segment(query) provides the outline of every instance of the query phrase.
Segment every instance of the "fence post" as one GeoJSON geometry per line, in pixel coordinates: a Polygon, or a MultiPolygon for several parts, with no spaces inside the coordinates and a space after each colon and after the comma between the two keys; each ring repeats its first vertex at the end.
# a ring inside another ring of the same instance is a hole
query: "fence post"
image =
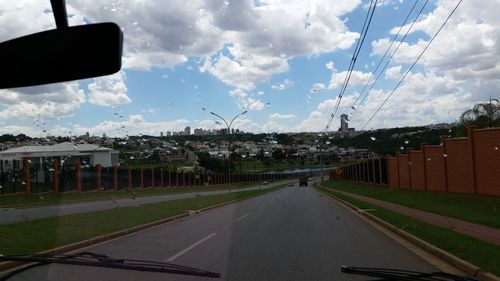
{"type": "Polygon", "coordinates": [[[142,168],[140,168],[140,187],[143,188],[144,188],[144,169],[142,168]]]}
{"type": "Polygon", "coordinates": [[[186,185],[186,172],[184,171],[182,171],[182,176],[183,182],[182,186],[185,187],[186,185]]]}
{"type": "Polygon", "coordinates": [[[379,184],[383,184],[382,171],[383,167],[382,169],[382,158],[380,158],[378,159],[379,165],[379,184]]]}
{"type": "Polygon", "coordinates": [[[446,139],[449,137],[447,136],[441,136],[441,144],[443,148],[442,150],[444,159],[444,167],[445,185],[445,192],[448,192],[448,175],[447,160],[446,141],[446,139]]]}
{"type": "Polygon", "coordinates": [[[160,184],[160,188],[163,188],[164,186],[164,176],[163,172],[164,174],[163,168],[160,168],[160,179],[161,183],[160,184]]]}
{"type": "Polygon", "coordinates": [[[192,175],[193,175],[191,171],[189,171],[188,174],[188,184],[191,188],[192,186],[192,175]]]}
{"type": "Polygon", "coordinates": [[[176,173],[176,187],[179,187],[179,174],[177,170],[176,173]]]}
{"type": "Polygon", "coordinates": [[[58,160],[53,160],[52,164],[53,166],[53,177],[52,186],[55,194],[58,194],[59,192],[59,164],[58,160]]]}
{"type": "Polygon", "coordinates": [[[400,181],[401,183],[400,176],[400,168],[399,161],[400,155],[399,157],[400,153],[398,151],[396,154],[396,161],[397,171],[398,179],[397,188],[399,189],[401,188],[400,181]]]}
{"type": "Polygon", "coordinates": [[[78,159],[75,164],[75,171],[76,185],[77,193],[80,193],[81,191],[81,163],[78,159]]]}
{"type": "Polygon", "coordinates": [[[474,145],[475,143],[474,130],[477,126],[468,126],[467,129],[468,136],[470,148],[472,159],[472,169],[473,181],[474,187],[473,185],[474,194],[477,194],[477,185],[478,187],[477,180],[477,168],[475,162],[475,152],[474,145]]]}
{"type": "Polygon", "coordinates": [[[131,189],[132,187],[132,174],[131,167],[128,167],[128,188],[131,189]]]}
{"type": "Polygon", "coordinates": [[[154,172],[154,168],[151,168],[151,187],[153,187],[154,189],[155,185],[154,172]]]}
{"type": "Polygon", "coordinates": [[[427,190],[427,177],[426,168],[427,164],[426,151],[426,143],[421,143],[421,148],[423,160],[424,165],[423,163],[424,180],[424,190],[427,190]]]}
{"type": "Polygon", "coordinates": [[[98,191],[101,191],[101,169],[102,169],[101,165],[97,164],[96,167],[96,186],[98,191]]]}
{"type": "Polygon", "coordinates": [[[23,157],[23,175],[24,187],[25,195],[30,195],[31,193],[31,189],[30,182],[31,184],[30,175],[30,162],[27,157],[23,157]]]}
{"type": "Polygon", "coordinates": [[[168,184],[169,182],[168,186],[171,187],[173,187],[172,183],[172,179],[171,172],[172,171],[168,170],[168,184]]]}
{"type": "Polygon", "coordinates": [[[115,192],[118,190],[118,174],[117,176],[118,167],[115,165],[113,165],[112,168],[112,176],[113,188],[115,192]]]}

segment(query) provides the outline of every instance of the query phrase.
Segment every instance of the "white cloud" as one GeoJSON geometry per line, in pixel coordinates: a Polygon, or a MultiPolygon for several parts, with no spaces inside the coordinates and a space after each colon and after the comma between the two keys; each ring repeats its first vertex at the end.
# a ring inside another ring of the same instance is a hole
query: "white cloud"
{"type": "Polygon", "coordinates": [[[138,115],[130,115],[128,120],[130,121],[128,122],[135,123],[140,123],[144,122],[144,119],[142,115],[140,114],[136,114],[138,115]]]}
{"type": "Polygon", "coordinates": [[[401,79],[403,75],[401,72],[401,65],[396,66],[392,67],[391,67],[387,69],[385,73],[385,77],[389,79],[401,79]]]}
{"type": "Polygon", "coordinates": [[[270,120],[277,120],[284,119],[282,120],[292,119],[296,119],[297,117],[296,115],[292,114],[288,114],[272,113],[274,114],[270,114],[269,117],[270,120]]]}
{"type": "Polygon", "coordinates": [[[316,93],[322,90],[326,87],[324,84],[320,83],[314,83],[311,89],[310,88],[310,93],[316,93]]]}
{"type": "Polygon", "coordinates": [[[264,109],[265,105],[263,102],[251,96],[241,89],[235,89],[231,91],[230,92],[230,96],[234,97],[235,98],[240,109],[245,109],[258,111],[264,109]]]}
{"type": "Polygon", "coordinates": [[[89,94],[89,103],[104,106],[113,106],[121,104],[130,103],[131,101],[127,94],[127,88],[124,82],[125,76],[124,72],[121,71],[115,74],[103,77],[94,78],[92,83],[88,84],[89,94]]]}
{"type": "Polygon", "coordinates": [[[0,90],[0,104],[5,105],[4,109],[0,111],[0,119],[58,119],[72,116],[77,109],[85,102],[85,96],[84,92],[79,86],[77,82],[68,82],[66,83],[59,83],[33,87],[19,88],[8,90],[0,90]]]}
{"type": "MultiPolygon", "coordinates": [[[[359,85],[363,85],[367,82],[371,75],[371,73],[367,73],[359,71],[353,70],[349,79],[349,83],[347,88],[350,88],[359,85]]],[[[348,75],[348,71],[337,72],[333,71],[332,74],[330,82],[328,87],[329,89],[340,88],[342,87],[346,78],[346,75],[348,75]]]]}
{"type": "Polygon", "coordinates": [[[286,79],[282,82],[277,84],[273,84],[271,87],[272,89],[283,90],[292,87],[294,85],[294,81],[287,79],[286,79]]]}
{"type": "Polygon", "coordinates": [[[333,3],[327,0],[311,2],[297,1],[263,1],[258,5],[251,1],[230,1],[226,6],[225,1],[187,1],[177,0],[169,1],[167,9],[157,9],[166,5],[161,1],[146,1],[124,0],[107,6],[96,0],[75,0],[68,4],[76,14],[80,14],[93,21],[114,21],[123,27],[125,36],[124,52],[125,56],[123,66],[128,69],[148,70],[154,67],[171,67],[187,61],[191,57],[209,57],[201,69],[212,74],[224,82],[237,88],[248,90],[253,89],[257,83],[269,80],[273,74],[286,72],[289,68],[287,61],[296,56],[325,53],[350,47],[360,34],[348,31],[341,17],[357,8],[362,1],[340,0],[333,3]],[[216,54],[226,45],[228,55],[216,54]],[[307,20],[308,26],[303,25],[307,20]]]}
{"type": "Polygon", "coordinates": [[[326,63],[325,66],[328,70],[333,71],[335,71],[334,64],[334,62],[332,61],[330,61],[326,63]]]}

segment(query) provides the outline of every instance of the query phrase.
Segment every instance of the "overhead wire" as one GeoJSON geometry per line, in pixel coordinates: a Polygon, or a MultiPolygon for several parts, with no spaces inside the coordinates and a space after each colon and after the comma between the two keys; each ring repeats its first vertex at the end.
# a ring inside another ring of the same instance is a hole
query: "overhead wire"
{"type": "Polygon", "coordinates": [[[400,80],[385,99],[383,102],[374,113],[361,129],[362,131],[369,124],[380,110],[386,103],[391,96],[392,98],[392,96],[398,88],[403,82],[404,80],[421,58],[432,43],[434,40],[444,27],[451,17],[455,12],[462,2],[464,0],[460,0],[453,9],[448,16],[425,47],[413,63],[400,80]]]}
{"type": "Polygon", "coordinates": [[[353,70],[358,56],[367,34],[370,25],[372,20],[375,9],[377,5],[378,0],[371,0],[369,8],[367,12],[359,40],[358,40],[347,72],[340,92],[337,98],[337,101],[326,127],[325,127],[324,131],[328,130],[338,109],[344,93],[347,87],[353,70]]]}
{"type": "Polygon", "coordinates": [[[356,105],[359,100],[359,99],[364,93],[378,69],[392,47],[394,43],[401,33],[402,29],[403,29],[414,10],[419,0],[415,0],[415,2],[408,13],[401,25],[398,31],[394,36],[391,41],[390,44],[383,55],[378,62],[375,68],[371,74],[369,78],[365,84],[361,92],[357,98],[354,102],[352,107],[356,106],[356,105]]]}
{"type": "Polygon", "coordinates": [[[364,102],[382,75],[394,56],[397,52],[416,22],[419,18],[422,12],[426,6],[429,0],[426,0],[424,4],[419,11],[417,15],[407,30],[399,43],[387,61],[384,65],[384,66],[375,79],[375,80],[370,87],[368,91],[361,101],[358,107],[356,107],[353,113],[357,112],[357,111],[361,105],[362,106],[364,102]]]}

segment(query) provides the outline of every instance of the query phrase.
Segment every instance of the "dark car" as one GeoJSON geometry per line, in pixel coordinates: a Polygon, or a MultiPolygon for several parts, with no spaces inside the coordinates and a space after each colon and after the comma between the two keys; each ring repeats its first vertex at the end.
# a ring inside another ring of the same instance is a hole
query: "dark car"
{"type": "Polygon", "coordinates": [[[308,177],[304,176],[303,176],[299,178],[299,186],[306,186],[307,188],[308,184],[308,177]]]}

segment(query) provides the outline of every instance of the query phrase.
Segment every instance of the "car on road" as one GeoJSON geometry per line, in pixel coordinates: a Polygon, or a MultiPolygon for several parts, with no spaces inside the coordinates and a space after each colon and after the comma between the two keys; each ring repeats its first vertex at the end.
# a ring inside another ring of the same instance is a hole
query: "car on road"
{"type": "Polygon", "coordinates": [[[303,187],[301,186],[307,187],[308,185],[308,177],[306,176],[301,176],[299,179],[299,186],[300,186],[303,187]]]}

